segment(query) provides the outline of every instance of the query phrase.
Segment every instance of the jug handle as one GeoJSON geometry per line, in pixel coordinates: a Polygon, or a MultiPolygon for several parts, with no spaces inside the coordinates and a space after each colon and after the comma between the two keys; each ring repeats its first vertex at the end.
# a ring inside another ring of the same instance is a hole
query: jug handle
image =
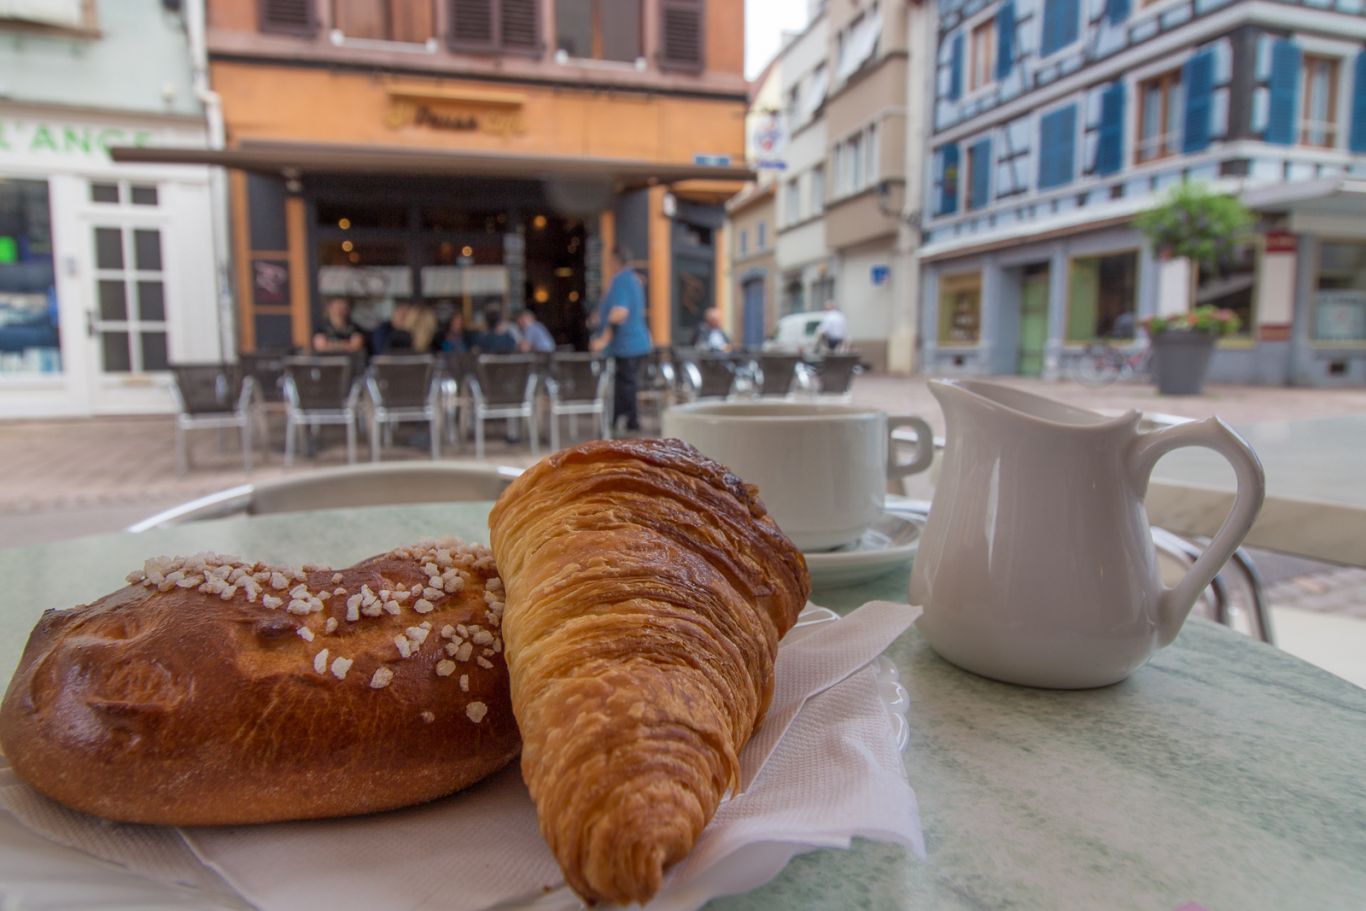
{"type": "Polygon", "coordinates": [[[1162,456],[1178,448],[1197,447],[1211,449],[1225,458],[1234,468],[1236,479],[1236,493],[1230,512],[1204,551],[1177,585],[1163,589],[1158,601],[1159,646],[1164,646],[1173,641],[1199,595],[1212,581],[1240,544],[1250,529],[1263,503],[1265,492],[1264,470],[1256,454],[1239,434],[1216,416],[1136,436],[1131,443],[1128,461],[1130,474],[1141,498],[1146,492],[1152,470],[1162,456]]]}
{"type": "Polygon", "coordinates": [[[912,416],[889,416],[887,420],[888,442],[887,480],[895,480],[925,470],[931,464],[934,454],[934,439],[932,430],[925,420],[912,416]],[[915,454],[910,462],[901,462],[896,460],[896,443],[892,437],[892,432],[899,427],[909,427],[914,430],[916,437],[915,454]]]}

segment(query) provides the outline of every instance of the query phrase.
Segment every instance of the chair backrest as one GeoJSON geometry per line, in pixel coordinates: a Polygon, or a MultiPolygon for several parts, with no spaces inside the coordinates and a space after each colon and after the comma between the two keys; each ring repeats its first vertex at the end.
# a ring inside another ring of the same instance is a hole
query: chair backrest
{"type": "Polygon", "coordinates": [[[826,354],[817,365],[817,374],[822,394],[834,394],[843,395],[850,391],[854,375],[858,372],[860,357],[856,354],[826,354]]]}
{"type": "Polygon", "coordinates": [[[172,370],[182,403],[183,413],[193,415],[233,413],[237,411],[243,378],[239,365],[218,363],[172,364],[172,370]]]}
{"type": "Polygon", "coordinates": [[[541,359],[535,355],[479,355],[476,362],[475,370],[484,402],[489,405],[504,406],[530,404],[529,381],[537,376],[541,359]]]}
{"type": "Polygon", "coordinates": [[[697,366],[701,379],[701,384],[697,392],[699,398],[724,397],[730,394],[735,380],[735,362],[728,357],[698,357],[692,362],[697,366]]]}
{"type": "Polygon", "coordinates": [[[290,356],[286,353],[252,352],[239,354],[239,363],[244,373],[253,379],[256,389],[262,400],[268,403],[281,403],[285,400],[284,387],[285,361],[290,356]]]}
{"type": "Polygon", "coordinates": [[[585,353],[555,353],[551,368],[551,376],[555,384],[556,400],[561,403],[583,403],[596,401],[600,395],[600,379],[605,368],[603,359],[585,353]]]}
{"type": "Polygon", "coordinates": [[[762,376],[762,382],[758,394],[765,396],[781,396],[789,393],[795,378],[797,365],[802,361],[801,355],[792,354],[761,354],[757,360],[762,376]]]}
{"type": "Polygon", "coordinates": [[[371,360],[369,370],[369,387],[377,405],[392,409],[418,409],[426,407],[430,398],[436,363],[434,358],[425,355],[411,356],[396,356],[377,356],[371,360]]]}
{"type": "Polygon", "coordinates": [[[298,407],[305,411],[340,410],[347,407],[352,384],[354,359],[344,356],[324,357],[292,357],[287,359],[285,364],[286,374],[293,387],[298,407]]]}

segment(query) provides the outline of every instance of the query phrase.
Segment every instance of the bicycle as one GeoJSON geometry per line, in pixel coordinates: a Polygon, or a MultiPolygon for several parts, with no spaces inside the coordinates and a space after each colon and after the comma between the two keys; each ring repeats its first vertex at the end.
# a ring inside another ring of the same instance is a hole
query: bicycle
{"type": "Polygon", "coordinates": [[[1089,345],[1075,363],[1072,371],[1074,378],[1088,386],[1104,386],[1121,379],[1127,380],[1146,376],[1150,370],[1151,350],[1148,346],[1131,353],[1113,346],[1110,342],[1098,340],[1089,345]]]}

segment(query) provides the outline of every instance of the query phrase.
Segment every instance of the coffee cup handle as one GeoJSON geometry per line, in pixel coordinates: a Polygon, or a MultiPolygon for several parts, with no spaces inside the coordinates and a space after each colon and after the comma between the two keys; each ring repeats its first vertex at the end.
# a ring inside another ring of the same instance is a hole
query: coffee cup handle
{"type": "Polygon", "coordinates": [[[934,457],[934,441],[933,432],[927,422],[916,416],[889,416],[887,421],[888,433],[888,449],[887,476],[889,480],[895,480],[928,469],[934,457]],[[896,442],[892,436],[893,431],[902,427],[908,427],[914,430],[916,435],[915,455],[908,463],[896,460],[896,442]]]}

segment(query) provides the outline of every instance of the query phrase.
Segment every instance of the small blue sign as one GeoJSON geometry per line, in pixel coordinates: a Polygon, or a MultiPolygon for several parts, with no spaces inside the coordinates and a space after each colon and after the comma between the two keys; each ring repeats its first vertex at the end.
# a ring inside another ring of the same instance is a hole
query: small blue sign
{"type": "Polygon", "coordinates": [[[701,166],[714,167],[728,167],[733,163],[730,155],[718,155],[694,154],[694,164],[701,166]]]}
{"type": "Polygon", "coordinates": [[[876,265],[871,267],[871,281],[874,286],[879,286],[887,284],[890,278],[890,267],[885,265],[876,265]]]}

